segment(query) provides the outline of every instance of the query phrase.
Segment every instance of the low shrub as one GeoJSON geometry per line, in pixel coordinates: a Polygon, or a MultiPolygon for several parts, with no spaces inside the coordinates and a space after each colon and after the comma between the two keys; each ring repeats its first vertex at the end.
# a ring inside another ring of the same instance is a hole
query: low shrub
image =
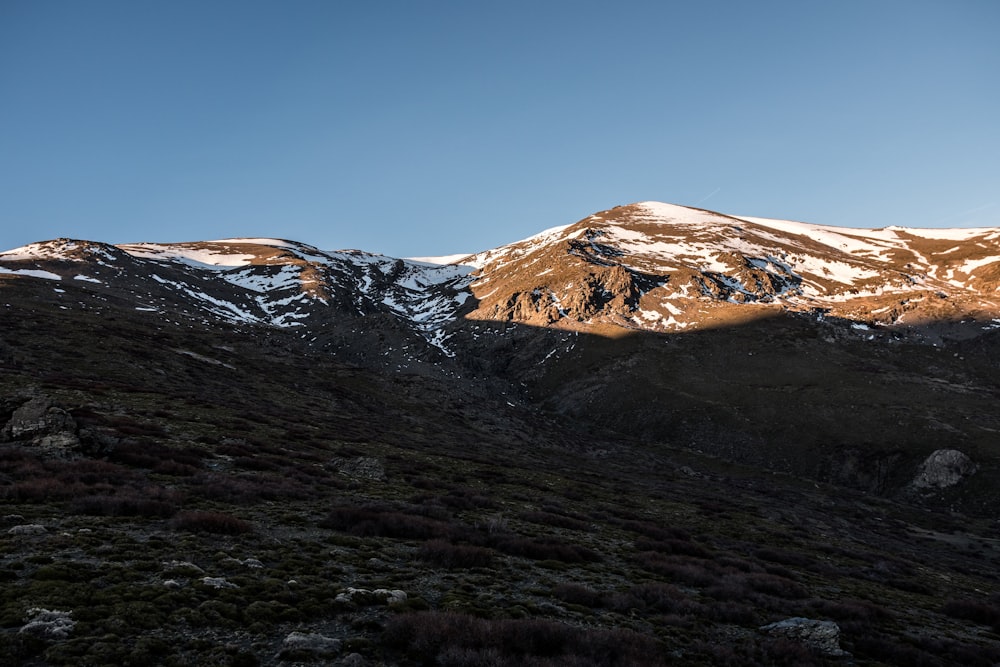
{"type": "Polygon", "coordinates": [[[426,542],[417,553],[418,558],[434,565],[450,569],[455,569],[479,567],[488,567],[493,564],[494,556],[494,551],[486,548],[463,544],[453,544],[446,541],[437,539],[426,542]]]}
{"type": "Polygon", "coordinates": [[[498,550],[509,555],[529,558],[535,560],[552,560],[567,563],[573,563],[596,562],[600,560],[599,554],[591,549],[578,545],[565,542],[553,537],[533,538],[518,536],[503,536],[492,541],[493,546],[498,550]]]}
{"type": "Polygon", "coordinates": [[[561,583],[554,587],[552,593],[553,597],[569,604],[574,604],[590,608],[599,608],[605,606],[607,599],[607,595],[582,585],[571,583],[561,583]]]}
{"type": "Polygon", "coordinates": [[[408,539],[420,539],[443,538],[456,532],[456,527],[444,521],[401,512],[391,508],[382,506],[343,506],[331,510],[326,517],[319,523],[320,527],[346,532],[359,536],[377,536],[408,539]]]}
{"type": "Polygon", "coordinates": [[[712,555],[705,548],[693,542],[680,539],[671,538],[654,540],[652,539],[639,539],[635,541],[636,550],[654,552],[664,555],[683,555],[692,556],[698,558],[708,558],[712,555]]]}
{"type": "Polygon", "coordinates": [[[971,621],[985,625],[992,626],[996,631],[1000,631],[1000,596],[994,595],[987,599],[951,599],[945,602],[941,610],[945,614],[954,618],[971,621]]]}
{"type": "Polygon", "coordinates": [[[173,529],[218,534],[235,535],[252,532],[253,528],[250,523],[231,515],[219,512],[199,511],[186,511],[178,514],[171,520],[170,524],[173,529]]]}
{"type": "Polygon", "coordinates": [[[73,513],[98,516],[135,516],[168,518],[176,513],[177,507],[172,503],[132,494],[125,495],[102,495],[81,497],[73,501],[72,508],[73,513]]]}
{"type": "Polygon", "coordinates": [[[663,645],[651,637],[623,629],[608,630],[577,627],[554,621],[538,619],[488,620],[455,613],[425,611],[395,616],[387,624],[381,639],[387,646],[404,652],[412,659],[428,664],[453,665],[516,665],[520,664],[633,666],[638,667],[668,664],[663,645]]]}
{"type": "Polygon", "coordinates": [[[579,531],[590,531],[590,525],[586,522],[563,515],[542,511],[533,511],[523,513],[519,516],[522,520],[540,525],[579,531]]]}

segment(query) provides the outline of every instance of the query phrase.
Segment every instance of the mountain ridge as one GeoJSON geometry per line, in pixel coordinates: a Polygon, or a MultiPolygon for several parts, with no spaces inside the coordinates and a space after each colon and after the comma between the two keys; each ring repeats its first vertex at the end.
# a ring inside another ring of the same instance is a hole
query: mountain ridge
{"type": "Polygon", "coordinates": [[[722,322],[733,316],[731,306],[764,305],[787,311],[834,317],[864,327],[904,328],[910,322],[969,319],[987,330],[1000,321],[1000,228],[925,230],[892,227],[865,230],[724,214],[652,201],[613,208],[497,248],[432,263],[435,258],[394,258],[357,250],[325,251],[302,243],[278,239],[240,238],[169,244],[139,243],[112,245],[66,239],[39,243],[0,253],[0,269],[8,274],[100,280],[111,262],[142,263],[156,276],[155,269],[178,268],[198,285],[161,277],[160,284],[184,295],[199,309],[230,321],[286,327],[303,326],[322,307],[392,314],[439,349],[461,319],[510,321],[584,329],[595,323],[657,331],[674,331],[722,322]],[[67,262],[89,263],[99,275],[70,276],[67,262]],[[212,295],[213,274],[222,293],[212,295]]]}

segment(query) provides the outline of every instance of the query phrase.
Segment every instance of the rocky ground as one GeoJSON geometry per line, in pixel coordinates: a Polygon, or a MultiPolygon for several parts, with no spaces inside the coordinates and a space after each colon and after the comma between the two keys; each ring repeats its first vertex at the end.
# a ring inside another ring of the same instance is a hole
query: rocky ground
{"type": "MultiPolygon", "coordinates": [[[[17,665],[152,664],[731,665],[992,665],[1000,661],[1000,598],[996,597],[1000,530],[987,505],[990,461],[972,452],[972,467],[953,453],[922,470],[923,452],[896,473],[900,482],[884,493],[834,484],[806,475],[732,461],[678,439],[632,434],[542,400],[546,385],[558,399],[558,374],[536,380],[535,395],[504,379],[485,382],[472,373],[391,373],[314,355],[301,340],[269,330],[169,326],[122,307],[112,318],[43,307],[42,291],[5,294],[14,309],[0,334],[0,496],[3,502],[0,542],[0,662],[17,665]]],[[[585,358],[606,369],[611,338],[593,341],[585,358]]],[[[983,398],[974,392],[947,415],[972,415],[983,398]]],[[[521,373],[540,348],[511,361],[511,377],[521,373]]],[[[702,437],[725,444],[734,431],[726,425],[702,437]]],[[[528,336],[501,343],[524,351],[528,336]]]]}

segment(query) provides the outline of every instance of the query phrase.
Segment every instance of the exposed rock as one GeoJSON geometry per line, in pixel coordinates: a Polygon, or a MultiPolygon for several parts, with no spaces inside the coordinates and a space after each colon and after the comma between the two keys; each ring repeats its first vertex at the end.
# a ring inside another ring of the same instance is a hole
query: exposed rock
{"type": "Polygon", "coordinates": [[[25,524],[12,527],[6,532],[11,535],[29,535],[42,534],[47,532],[47,529],[43,526],[39,524],[25,524]]]}
{"type": "Polygon", "coordinates": [[[28,441],[44,455],[59,458],[73,457],[80,446],[80,441],[76,434],[77,426],[71,415],[63,409],[53,405],[52,401],[45,397],[36,397],[30,399],[14,411],[9,421],[0,433],[0,441],[28,441]]]}
{"type": "Polygon", "coordinates": [[[800,617],[794,617],[760,627],[761,631],[772,636],[779,637],[798,642],[831,656],[842,656],[846,654],[839,646],[840,628],[835,622],[817,620],[800,617]]]}
{"type": "Polygon", "coordinates": [[[959,450],[949,449],[941,449],[934,452],[922,463],[917,475],[911,483],[914,488],[922,490],[947,488],[957,484],[967,477],[977,472],[978,466],[966,455],[959,450]]]}
{"type": "Polygon", "coordinates": [[[7,440],[23,440],[46,434],[52,434],[64,432],[75,433],[76,425],[72,417],[64,410],[53,405],[51,400],[45,397],[36,397],[27,401],[16,410],[2,432],[3,438],[7,440]]]}
{"type": "Polygon", "coordinates": [[[381,481],[386,480],[386,474],[383,466],[378,459],[370,457],[358,457],[351,459],[334,458],[328,464],[342,474],[352,477],[381,481]]]}
{"type": "Polygon", "coordinates": [[[340,639],[328,637],[315,633],[292,632],[283,639],[283,648],[287,651],[305,651],[324,654],[333,654],[338,653],[341,649],[342,643],[340,639]]]}
{"type": "Polygon", "coordinates": [[[193,574],[203,574],[204,570],[195,564],[187,561],[174,560],[172,561],[165,561],[161,563],[165,571],[168,571],[176,573],[192,575],[193,574]]]}
{"type": "Polygon", "coordinates": [[[227,581],[225,578],[219,577],[209,577],[205,576],[200,580],[204,585],[219,589],[229,589],[238,588],[238,585],[227,581]]]}
{"type": "Polygon", "coordinates": [[[26,624],[20,629],[19,633],[30,634],[44,639],[57,640],[66,639],[75,627],[75,623],[71,618],[72,612],[57,611],[40,608],[32,608],[27,611],[26,624]]]}
{"type": "Polygon", "coordinates": [[[405,603],[408,597],[404,591],[400,590],[377,589],[373,590],[354,588],[349,588],[336,596],[335,601],[340,603],[353,604],[362,606],[366,605],[379,604],[396,605],[405,603]]]}

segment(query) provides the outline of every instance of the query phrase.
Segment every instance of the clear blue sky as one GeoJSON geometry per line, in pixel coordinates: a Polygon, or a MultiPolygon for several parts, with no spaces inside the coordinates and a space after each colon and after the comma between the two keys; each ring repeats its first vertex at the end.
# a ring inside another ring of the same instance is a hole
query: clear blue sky
{"type": "Polygon", "coordinates": [[[277,236],[311,243],[325,249],[358,248],[399,256],[472,252],[508,242],[615,205],[652,199],[734,213],[849,226],[1000,226],[1000,4],[997,0],[573,1],[211,0],[0,0],[0,249],[60,236],[115,242],[195,240],[236,236],[277,236]]]}

